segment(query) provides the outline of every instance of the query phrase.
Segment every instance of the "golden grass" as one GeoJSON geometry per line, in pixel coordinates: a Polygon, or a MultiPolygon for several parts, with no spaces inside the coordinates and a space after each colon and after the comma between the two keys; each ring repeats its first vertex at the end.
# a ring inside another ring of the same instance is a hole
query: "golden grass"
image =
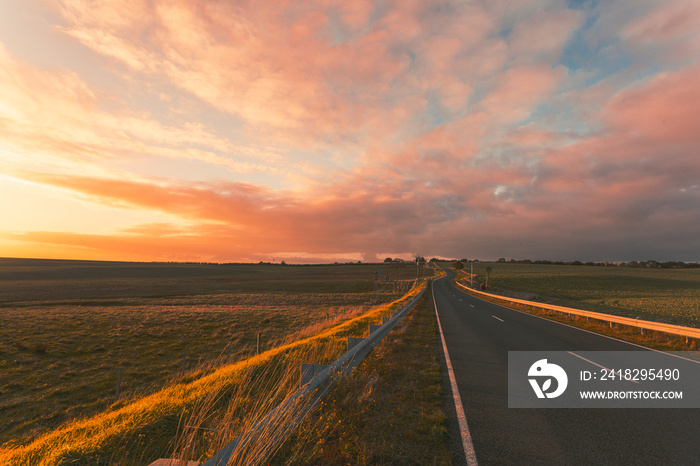
{"type": "Polygon", "coordinates": [[[312,412],[269,463],[277,465],[297,465],[320,464],[326,465],[409,464],[453,464],[447,436],[447,421],[442,408],[443,393],[437,330],[429,288],[421,300],[376,347],[346,379],[342,380],[317,409],[312,412]]]}
{"type": "Polygon", "coordinates": [[[25,446],[9,449],[0,454],[0,464],[19,465],[92,464],[144,464],[172,453],[175,449],[183,419],[189,419],[205,399],[216,400],[232,394],[245,378],[244,371],[262,370],[266,367],[292,366],[298,363],[299,355],[314,348],[334,346],[336,354],[328,351],[318,363],[328,363],[344,351],[344,339],[349,336],[365,336],[369,324],[398,308],[406,301],[417,294],[424,285],[423,281],[401,299],[379,307],[306,338],[270,350],[242,361],[220,367],[209,374],[187,383],[179,383],[134,401],[117,409],[85,419],[76,421],[48,433],[25,446]]]}
{"type": "Polygon", "coordinates": [[[308,410],[309,393],[298,396],[300,364],[307,361],[327,360],[329,354],[337,354],[343,351],[334,339],[315,341],[312,346],[301,346],[287,361],[277,358],[262,369],[254,365],[245,368],[236,387],[231,394],[223,397],[212,394],[203,399],[185,422],[178,439],[173,457],[185,464],[193,458],[211,458],[235,439],[237,443],[227,462],[228,466],[242,465],[251,466],[266,463],[298,424],[300,414],[308,410]]]}
{"type": "MultiPolygon", "coordinates": [[[[40,435],[72,420],[96,414],[114,406],[118,371],[121,367],[120,404],[160,389],[166,385],[200,376],[203,367],[220,365],[248,358],[256,353],[258,331],[261,351],[312,335],[334,324],[365,312],[375,293],[268,292],[264,293],[230,293],[162,298],[123,298],[121,305],[59,305],[47,303],[41,305],[6,307],[0,313],[0,446],[9,447],[27,443],[40,435]]],[[[403,282],[396,282],[378,291],[375,302],[389,302],[403,295],[403,282]]]]}

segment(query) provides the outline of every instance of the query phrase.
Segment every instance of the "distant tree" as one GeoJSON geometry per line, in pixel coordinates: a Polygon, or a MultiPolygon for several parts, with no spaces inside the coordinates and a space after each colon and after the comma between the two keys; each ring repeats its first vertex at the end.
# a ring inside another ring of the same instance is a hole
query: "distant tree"
{"type": "Polygon", "coordinates": [[[464,266],[462,262],[460,261],[455,261],[453,264],[453,268],[457,270],[459,270],[463,269],[464,266]]]}
{"type": "Polygon", "coordinates": [[[506,259],[504,258],[499,258],[497,262],[501,263],[505,263],[506,261],[506,259]]]}
{"type": "Polygon", "coordinates": [[[661,268],[680,268],[686,265],[682,262],[670,261],[668,261],[666,262],[661,263],[661,268]]]}
{"type": "Polygon", "coordinates": [[[387,257],[386,259],[385,257],[384,263],[388,263],[393,262],[393,259],[391,257],[387,257]]]}

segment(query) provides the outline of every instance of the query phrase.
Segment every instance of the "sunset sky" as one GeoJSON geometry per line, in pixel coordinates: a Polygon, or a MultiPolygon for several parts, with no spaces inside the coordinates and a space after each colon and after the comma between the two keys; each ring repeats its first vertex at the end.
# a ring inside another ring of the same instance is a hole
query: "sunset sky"
{"type": "Polygon", "coordinates": [[[581,260],[700,260],[700,2],[696,0],[536,0],[396,1],[98,0],[1,0],[0,5],[0,256],[112,260],[329,262],[421,257],[581,260]]]}

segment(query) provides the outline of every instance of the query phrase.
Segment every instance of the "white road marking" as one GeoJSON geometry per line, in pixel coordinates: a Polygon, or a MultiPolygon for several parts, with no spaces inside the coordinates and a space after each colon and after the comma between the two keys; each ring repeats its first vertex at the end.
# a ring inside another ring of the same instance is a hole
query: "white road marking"
{"type": "Polygon", "coordinates": [[[504,320],[494,315],[492,315],[492,317],[502,322],[504,322],[504,320]]]}
{"type": "Polygon", "coordinates": [[[450,381],[452,391],[464,450],[466,461],[469,466],[476,466],[478,465],[474,448],[471,437],[458,388],[442,329],[435,300],[435,296],[433,292],[433,297],[436,316],[439,331],[442,342],[448,374],[450,381]]]}
{"type": "Polygon", "coordinates": [[[470,307],[474,308],[475,306],[471,304],[470,303],[470,307]]]}

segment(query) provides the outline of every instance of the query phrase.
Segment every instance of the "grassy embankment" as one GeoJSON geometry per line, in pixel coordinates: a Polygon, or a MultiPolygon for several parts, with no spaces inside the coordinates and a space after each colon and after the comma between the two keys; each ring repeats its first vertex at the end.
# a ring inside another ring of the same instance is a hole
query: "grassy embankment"
{"type": "MultiPolygon", "coordinates": [[[[473,265],[479,283],[485,283],[486,267],[492,267],[489,279],[489,292],[527,300],[620,316],[693,327],[700,327],[700,269],[653,269],[556,265],[492,263],[478,263],[473,265]]],[[[569,318],[557,313],[538,312],[547,317],[640,344],[666,350],[698,350],[697,341],[650,331],[642,335],[639,329],[619,325],[611,329],[608,324],[598,323],[577,317],[569,318]]],[[[523,310],[535,311],[520,305],[523,310]]],[[[467,263],[465,271],[470,271],[467,263]]]]}
{"type": "MultiPolygon", "coordinates": [[[[220,367],[212,373],[190,382],[178,383],[121,407],[90,418],[76,421],[43,436],[26,446],[0,453],[0,464],[59,464],[63,462],[75,462],[81,464],[145,464],[159,457],[172,455],[177,446],[174,442],[182,436],[182,431],[194,417],[198,417],[203,403],[209,404],[205,418],[196,427],[202,431],[191,450],[194,458],[201,459],[211,455],[237,432],[229,432],[227,437],[209,438],[207,429],[215,429],[228,409],[217,409],[235,405],[239,415],[246,404],[255,407],[255,399],[273,396],[280,398],[285,394],[277,390],[285,374],[293,373],[298,364],[313,355],[317,357],[314,363],[329,363],[344,352],[347,336],[366,336],[368,323],[375,323],[417,292],[417,287],[402,299],[375,309],[310,337],[272,349],[246,360],[220,367]]],[[[254,416],[261,413],[245,413],[245,416],[254,416]]],[[[292,390],[293,384],[287,383],[287,389],[292,390]]]]}
{"type": "Polygon", "coordinates": [[[382,284],[374,293],[374,265],[297,267],[265,266],[222,266],[80,263],[27,261],[21,264],[3,259],[0,264],[0,286],[3,292],[0,352],[3,429],[5,450],[26,442],[42,431],[48,432],[72,417],[84,417],[107,409],[113,413],[125,408],[134,397],[141,397],[163,386],[181,386],[215,370],[217,366],[254,355],[257,331],[262,329],[264,349],[311,334],[367,309],[369,302],[384,302],[399,296],[415,271],[410,265],[387,270],[396,279],[405,279],[382,284]],[[127,396],[113,405],[117,365],[123,368],[123,388],[127,396]],[[198,366],[183,377],[182,367],[197,361],[211,363],[198,366]],[[182,363],[185,347],[188,356],[182,363]]]}
{"type": "Polygon", "coordinates": [[[322,464],[326,465],[411,464],[452,464],[452,453],[448,447],[447,424],[441,401],[443,393],[440,365],[439,339],[430,290],[429,288],[421,301],[350,375],[338,385],[315,411],[311,413],[273,459],[270,464],[287,465],[322,464]]]}

